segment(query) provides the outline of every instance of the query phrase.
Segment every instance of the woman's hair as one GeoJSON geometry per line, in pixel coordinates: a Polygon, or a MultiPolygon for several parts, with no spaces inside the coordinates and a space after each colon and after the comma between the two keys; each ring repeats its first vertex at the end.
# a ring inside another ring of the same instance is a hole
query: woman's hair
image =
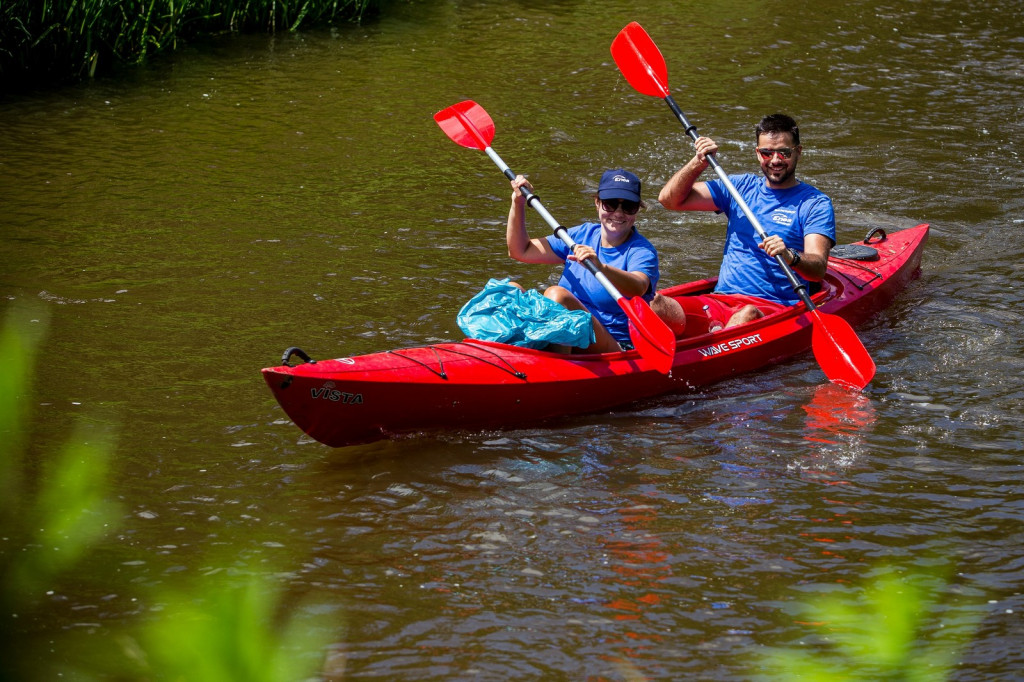
{"type": "Polygon", "coordinates": [[[755,128],[755,144],[762,134],[783,133],[790,133],[793,138],[793,145],[800,145],[799,133],[799,129],[794,119],[787,115],[779,113],[764,116],[755,128]]]}

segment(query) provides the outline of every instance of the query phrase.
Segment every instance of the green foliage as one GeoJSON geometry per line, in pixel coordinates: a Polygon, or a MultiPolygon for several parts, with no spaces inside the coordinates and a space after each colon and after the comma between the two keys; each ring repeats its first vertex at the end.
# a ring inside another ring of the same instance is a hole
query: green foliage
{"type": "Polygon", "coordinates": [[[24,515],[25,525],[33,531],[25,544],[27,550],[15,555],[17,559],[10,568],[10,584],[22,595],[39,595],[59,576],[72,568],[93,545],[109,532],[119,519],[119,507],[107,499],[107,470],[112,449],[105,440],[86,442],[81,430],[44,469],[38,493],[28,499],[24,515]]]}
{"type": "Polygon", "coordinates": [[[0,614],[5,630],[0,642],[0,679],[89,679],[90,672],[102,679],[281,682],[307,679],[320,668],[333,624],[305,614],[301,604],[284,613],[282,596],[271,578],[256,574],[246,575],[215,569],[178,590],[162,589],[146,596],[154,605],[149,616],[136,625],[105,624],[124,633],[97,643],[69,633],[46,632],[48,596],[118,523],[122,511],[108,497],[108,475],[114,444],[109,434],[97,437],[81,426],[57,454],[40,453],[41,467],[28,467],[26,430],[29,383],[38,345],[46,325],[45,309],[15,306],[8,311],[0,336],[0,432],[0,556],[0,614]],[[57,662],[47,653],[59,649],[74,654],[57,662]]]}
{"type": "Polygon", "coordinates": [[[938,596],[947,583],[922,573],[904,577],[891,570],[884,573],[865,589],[826,596],[803,607],[805,622],[816,628],[823,638],[820,644],[801,644],[800,648],[777,649],[758,656],[759,669],[765,679],[822,682],[835,680],[862,681],[940,682],[948,679],[962,649],[970,639],[979,622],[980,614],[971,608],[952,609],[941,606],[938,596]]]}
{"type": "Polygon", "coordinates": [[[0,500],[0,516],[4,545],[0,561],[0,572],[4,579],[4,603],[15,610],[31,607],[55,578],[77,562],[85,551],[115,523],[118,515],[117,507],[106,500],[106,478],[111,447],[105,436],[88,443],[81,434],[73,439],[51,460],[44,463],[33,481],[28,481],[25,457],[28,384],[37,346],[46,327],[45,310],[14,307],[9,311],[0,335],[0,364],[6,368],[0,386],[0,473],[3,477],[5,493],[0,500]]]}
{"type": "Polygon", "coordinates": [[[224,680],[245,680],[249,682],[279,682],[307,679],[322,663],[322,647],[327,644],[328,628],[317,628],[308,618],[291,617],[279,627],[274,626],[281,597],[268,579],[253,576],[238,584],[216,589],[209,585],[200,599],[192,592],[181,593],[169,592],[162,597],[168,606],[143,631],[143,650],[147,652],[147,667],[150,674],[160,673],[158,678],[194,682],[220,682],[224,680]]]}
{"type": "Polygon", "coordinates": [[[379,0],[118,0],[3,0],[0,4],[0,82],[6,90],[39,82],[57,82],[89,77],[120,64],[141,63],[151,55],[176,49],[179,43],[201,36],[250,31],[292,30],[337,21],[359,20],[365,14],[378,8],[379,0]]]}
{"type": "MultiPolygon", "coordinates": [[[[0,503],[0,578],[4,583],[0,595],[0,615],[12,625],[40,620],[47,591],[115,524],[119,514],[117,506],[107,500],[106,481],[111,448],[106,436],[87,442],[81,432],[41,467],[29,467],[26,459],[29,382],[38,345],[45,331],[47,320],[45,309],[15,306],[8,309],[0,335],[0,365],[5,368],[0,381],[0,470],[4,488],[0,503]]],[[[2,643],[9,649],[2,658],[11,669],[28,650],[27,637],[13,627],[2,643]]]]}
{"type": "Polygon", "coordinates": [[[34,363],[34,352],[37,344],[30,333],[29,321],[24,311],[11,309],[0,332],[0,362],[4,362],[5,368],[0,374],[0,522],[5,529],[15,514],[20,503],[21,481],[21,454],[23,442],[23,431],[21,427],[25,416],[25,401],[18,399],[25,392],[28,381],[29,369],[34,363]]]}

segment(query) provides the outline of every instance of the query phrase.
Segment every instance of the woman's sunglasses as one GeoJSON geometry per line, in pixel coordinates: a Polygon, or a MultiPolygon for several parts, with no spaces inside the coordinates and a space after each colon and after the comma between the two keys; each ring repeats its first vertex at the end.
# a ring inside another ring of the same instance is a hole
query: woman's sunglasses
{"type": "Polygon", "coordinates": [[[622,199],[602,199],[601,203],[604,210],[610,213],[614,213],[620,206],[626,215],[634,215],[640,210],[640,202],[622,199]]]}
{"type": "Polygon", "coordinates": [[[770,160],[775,154],[779,154],[784,159],[790,159],[794,150],[788,147],[777,149],[772,149],[758,148],[757,151],[760,156],[765,160],[770,160]]]}

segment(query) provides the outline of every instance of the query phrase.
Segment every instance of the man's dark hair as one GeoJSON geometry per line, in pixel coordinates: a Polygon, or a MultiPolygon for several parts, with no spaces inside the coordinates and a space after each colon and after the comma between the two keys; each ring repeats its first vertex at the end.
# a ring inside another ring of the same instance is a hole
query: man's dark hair
{"type": "Polygon", "coordinates": [[[794,119],[787,115],[779,113],[764,116],[758,124],[755,131],[755,144],[762,134],[783,133],[791,133],[793,138],[793,145],[800,145],[799,133],[799,129],[794,119]]]}

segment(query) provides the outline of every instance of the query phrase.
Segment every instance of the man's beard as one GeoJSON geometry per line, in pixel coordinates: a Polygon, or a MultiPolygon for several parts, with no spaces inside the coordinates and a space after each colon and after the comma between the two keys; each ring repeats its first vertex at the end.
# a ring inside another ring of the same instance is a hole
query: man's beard
{"type": "Polygon", "coordinates": [[[782,176],[777,179],[774,179],[774,173],[771,174],[766,170],[765,174],[771,183],[777,185],[787,183],[795,174],[795,165],[791,167],[787,167],[782,176]]]}

